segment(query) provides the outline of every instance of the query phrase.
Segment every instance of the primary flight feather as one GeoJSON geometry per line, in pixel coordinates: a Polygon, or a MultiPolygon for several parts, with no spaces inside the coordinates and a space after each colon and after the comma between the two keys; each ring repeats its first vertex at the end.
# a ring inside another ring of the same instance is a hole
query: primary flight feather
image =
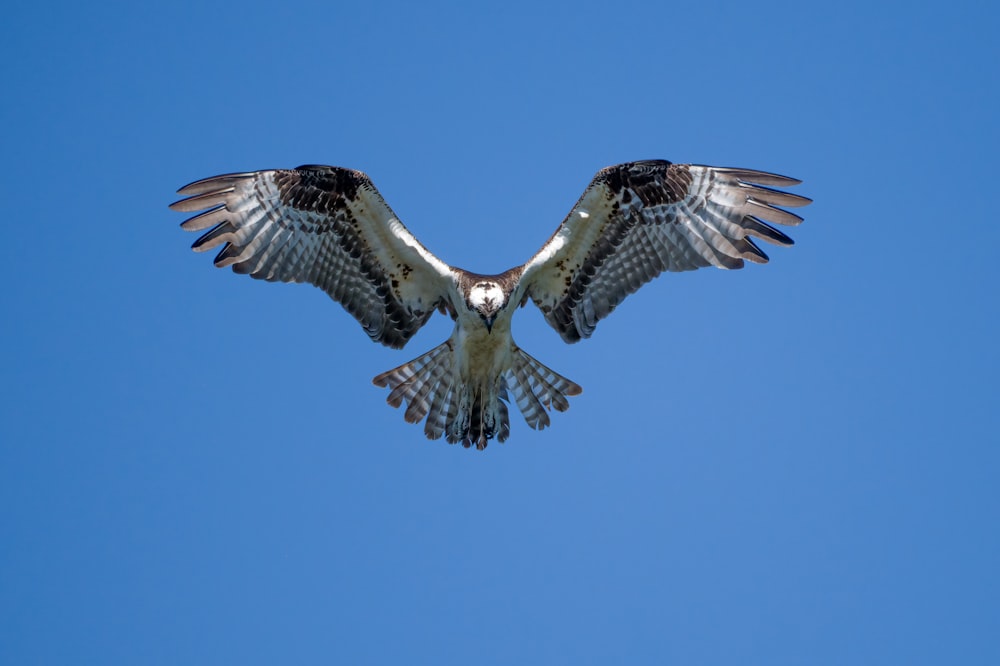
{"type": "Polygon", "coordinates": [[[310,165],[291,170],[271,170],[224,175],[197,181],[178,191],[186,197],[170,205],[175,211],[201,212],[180,225],[188,231],[206,231],[192,246],[197,252],[221,247],[214,264],[269,281],[308,282],[322,289],[351,313],[374,341],[401,349],[436,310],[449,313],[456,324],[450,339],[414,360],[374,377],[374,384],[391,390],[387,399],[392,406],[407,405],[404,415],[408,422],[425,421],[425,435],[483,449],[494,436],[503,443],[509,435],[508,403],[512,398],[531,428],[547,427],[551,408],[564,412],[581,388],[528,355],[513,342],[509,324],[515,309],[530,298],[567,343],[590,337],[598,323],[628,295],[664,271],[686,271],[708,266],[730,269],[741,268],[746,260],[762,264],[769,260],[752,238],[779,245],[792,245],[792,240],[770,224],[797,225],[802,219],[784,208],[804,206],[811,200],[773,188],[797,185],[799,180],[760,171],[678,164],[658,160],[618,164],[599,171],[555,233],[527,263],[496,275],[482,275],[451,266],[432,255],[402,224],[363,172],[336,167],[310,165]]]}

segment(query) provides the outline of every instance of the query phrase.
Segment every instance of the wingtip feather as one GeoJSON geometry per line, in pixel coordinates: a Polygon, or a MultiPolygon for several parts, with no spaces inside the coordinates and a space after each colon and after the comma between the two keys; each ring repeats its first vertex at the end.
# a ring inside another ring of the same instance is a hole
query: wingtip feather
{"type": "Polygon", "coordinates": [[[225,222],[229,213],[224,204],[221,204],[213,208],[190,218],[181,223],[180,226],[184,231],[198,231],[206,229],[222,222],[225,222]]]}
{"type": "Polygon", "coordinates": [[[742,239],[741,256],[745,259],[758,264],[765,264],[769,262],[769,258],[767,254],[760,249],[752,240],[748,238],[742,239]]]}
{"type": "Polygon", "coordinates": [[[170,209],[180,212],[194,212],[203,210],[217,206],[226,202],[227,195],[235,191],[235,187],[232,186],[228,187],[215,189],[188,197],[174,202],[169,205],[170,209]]]}
{"type": "Polygon", "coordinates": [[[793,207],[800,207],[805,206],[811,203],[811,199],[799,195],[754,184],[749,184],[741,182],[740,186],[747,192],[749,197],[761,202],[774,206],[793,207]]]}
{"type": "Polygon", "coordinates": [[[261,172],[240,172],[220,175],[206,178],[195,181],[188,184],[179,189],[177,193],[181,195],[190,196],[197,195],[228,187],[237,181],[255,177],[261,172]]]}
{"type": "Polygon", "coordinates": [[[799,179],[775,173],[743,168],[721,167],[714,168],[717,173],[728,175],[738,180],[747,184],[754,184],[767,186],[786,187],[798,185],[803,182],[799,179]]]}

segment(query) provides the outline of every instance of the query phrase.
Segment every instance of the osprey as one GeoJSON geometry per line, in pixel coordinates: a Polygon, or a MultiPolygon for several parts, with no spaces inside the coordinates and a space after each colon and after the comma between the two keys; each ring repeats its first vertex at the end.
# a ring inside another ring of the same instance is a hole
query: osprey
{"type": "Polygon", "coordinates": [[[551,238],[528,262],[496,275],[482,275],[448,265],[432,254],[406,229],[364,173],[339,167],[309,165],[290,170],[270,170],[223,175],[197,181],[178,190],[185,197],[169,207],[184,212],[204,211],[180,224],[187,231],[209,230],[192,245],[195,252],[223,246],[213,263],[267,281],[308,282],[322,289],[354,316],[373,340],[400,349],[437,310],[449,314],[456,324],[448,340],[413,360],[373,378],[374,385],[390,389],[387,402],[396,408],[406,403],[405,420],[414,424],[424,420],[426,437],[483,449],[494,436],[502,443],[509,435],[508,403],[512,397],[530,427],[540,430],[550,424],[548,409],[565,410],[582,388],[539,362],[516,345],[510,331],[514,310],[531,299],[568,344],[590,336],[597,325],[628,295],[664,271],[684,271],[709,266],[740,269],[746,260],[763,264],[769,260],[749,236],[787,247],[793,240],[767,223],[796,226],[802,218],[782,208],[807,205],[811,200],[772,188],[799,184],[799,180],[760,171],[679,164],[658,160],[621,164],[600,170],[551,238]]]}

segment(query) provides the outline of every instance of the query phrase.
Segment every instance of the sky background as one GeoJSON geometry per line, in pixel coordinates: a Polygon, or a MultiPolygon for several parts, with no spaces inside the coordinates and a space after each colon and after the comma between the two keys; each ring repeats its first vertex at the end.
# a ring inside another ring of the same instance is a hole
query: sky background
{"type": "Polygon", "coordinates": [[[0,664],[607,664],[1000,664],[1000,451],[996,178],[1000,16],[986,3],[839,2],[835,3],[258,3],[13,3],[0,21],[3,223],[0,418],[0,664]],[[549,236],[599,168],[647,157],[768,170],[804,179],[794,191],[814,199],[791,248],[771,248],[768,266],[663,276],[629,298],[586,342],[565,346],[532,306],[515,317],[514,337],[530,354],[585,387],[547,431],[532,432],[512,409],[511,439],[480,452],[426,440],[369,380],[443,341],[452,323],[436,316],[402,352],[373,345],[353,319],[316,288],[262,283],[215,269],[168,207],[180,185],[221,173],[323,162],[365,170],[413,233],[445,262],[493,273],[524,262],[549,236]]]}

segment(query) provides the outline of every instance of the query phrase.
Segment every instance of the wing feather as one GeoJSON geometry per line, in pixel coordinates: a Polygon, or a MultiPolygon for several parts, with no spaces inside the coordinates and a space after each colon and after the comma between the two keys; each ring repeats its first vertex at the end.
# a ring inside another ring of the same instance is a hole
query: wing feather
{"type": "Polygon", "coordinates": [[[530,296],[543,312],[546,319],[568,343],[590,336],[598,323],[630,294],[664,271],[685,271],[710,266],[729,269],[740,269],[746,260],[766,264],[768,257],[748,236],[778,245],[789,246],[793,240],[767,223],[798,225],[803,218],[783,209],[811,203],[807,198],[772,188],[800,184],[794,178],[754,170],[674,164],[660,160],[621,164],[600,170],[553,236],[524,267],[517,297],[530,296]]]}
{"type": "Polygon", "coordinates": [[[173,210],[199,213],[180,225],[187,231],[205,231],[191,247],[198,252],[223,246],[214,260],[217,267],[231,266],[234,272],[269,281],[308,282],[324,290],[354,316],[374,340],[393,347],[402,347],[440,306],[446,304],[448,291],[456,284],[453,270],[426,250],[400,222],[364,173],[341,168],[310,165],[291,170],[274,170],[229,174],[196,181],[178,190],[185,198],[170,205],[173,210]]]}

